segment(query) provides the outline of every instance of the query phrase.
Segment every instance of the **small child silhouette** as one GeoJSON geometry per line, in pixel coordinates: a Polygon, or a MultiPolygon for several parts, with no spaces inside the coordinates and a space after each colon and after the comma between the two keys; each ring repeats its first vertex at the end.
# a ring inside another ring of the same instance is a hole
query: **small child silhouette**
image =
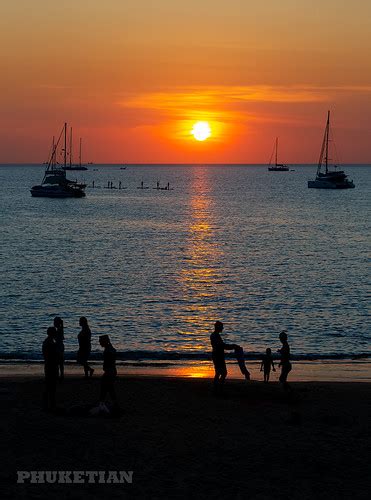
{"type": "Polygon", "coordinates": [[[271,366],[274,372],[275,370],[274,364],[272,355],[270,347],[266,349],[266,353],[262,358],[262,360],[260,370],[262,372],[264,368],[264,382],[268,383],[269,381],[271,366]]]}

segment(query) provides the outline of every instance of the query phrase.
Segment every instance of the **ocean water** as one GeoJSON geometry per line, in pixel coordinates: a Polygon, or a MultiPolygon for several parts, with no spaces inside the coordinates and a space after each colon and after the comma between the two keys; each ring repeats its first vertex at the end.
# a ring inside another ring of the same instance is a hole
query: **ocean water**
{"type": "Polygon", "coordinates": [[[241,344],[250,358],[257,358],[269,346],[274,352],[279,348],[278,333],[287,329],[293,354],[298,358],[344,358],[371,355],[371,337],[368,304],[371,167],[351,165],[344,167],[357,188],[343,191],[307,189],[307,180],[314,178],[316,167],[296,165],[291,172],[268,172],[265,166],[208,165],[130,165],[123,171],[119,165],[91,165],[87,172],[69,172],[68,177],[86,180],[89,185],[85,199],[54,199],[32,198],[28,189],[42,180],[44,166],[2,165],[0,169],[1,249],[0,359],[40,359],[40,349],[46,330],[57,314],[65,320],[66,356],[74,359],[77,348],[78,320],[83,315],[88,318],[93,333],[93,354],[99,351],[97,335],[109,334],[122,359],[146,360],[207,359],[210,350],[209,337],[215,320],[224,321],[224,340],[241,344]],[[158,180],[163,187],[169,182],[171,190],[153,190],[158,180]],[[120,181],[125,189],[106,189],[109,182],[117,187],[120,181]],[[142,181],[149,189],[137,189],[142,181]]]}

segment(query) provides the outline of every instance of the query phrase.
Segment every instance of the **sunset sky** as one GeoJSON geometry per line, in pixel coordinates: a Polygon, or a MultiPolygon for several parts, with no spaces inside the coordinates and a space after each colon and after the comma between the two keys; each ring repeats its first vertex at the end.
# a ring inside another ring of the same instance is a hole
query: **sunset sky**
{"type": "Polygon", "coordinates": [[[52,136],[57,135],[65,121],[73,126],[77,138],[83,136],[86,161],[103,162],[152,163],[166,162],[265,163],[269,160],[275,137],[280,136],[280,160],[291,163],[317,162],[327,110],[331,109],[337,149],[342,163],[366,163],[371,161],[371,3],[367,0],[253,0],[79,0],[58,2],[47,0],[4,0],[0,19],[1,67],[0,162],[41,162],[46,160],[52,136]],[[212,135],[204,141],[197,141],[190,132],[197,121],[208,122],[212,135]]]}

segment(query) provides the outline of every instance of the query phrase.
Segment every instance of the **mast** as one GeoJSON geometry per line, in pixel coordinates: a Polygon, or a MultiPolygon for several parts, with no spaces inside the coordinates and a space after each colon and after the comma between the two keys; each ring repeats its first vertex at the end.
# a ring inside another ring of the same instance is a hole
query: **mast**
{"type": "Polygon", "coordinates": [[[329,135],[328,137],[329,127],[329,119],[330,111],[328,111],[328,116],[322,144],[321,149],[318,165],[317,172],[317,176],[319,175],[323,162],[325,162],[326,170],[326,174],[328,170],[328,143],[329,135]]]}
{"type": "Polygon", "coordinates": [[[278,156],[278,137],[276,137],[276,148],[275,163],[277,167],[278,162],[277,164],[278,156]]]}
{"type": "Polygon", "coordinates": [[[52,143],[52,153],[51,162],[53,169],[56,162],[56,151],[55,140],[55,136],[53,136],[52,143]]]}
{"type": "Polygon", "coordinates": [[[330,116],[330,112],[328,109],[328,114],[326,128],[326,154],[325,158],[326,174],[328,173],[328,152],[329,134],[329,130],[330,116]]]}
{"type": "Polygon", "coordinates": [[[56,154],[58,142],[56,145],[55,140],[55,136],[53,136],[52,141],[52,146],[50,158],[48,161],[48,164],[46,170],[45,169],[43,180],[42,182],[43,184],[47,176],[50,172],[54,172],[56,165],[57,160],[56,159],[56,154]]]}
{"type": "Polygon", "coordinates": [[[53,171],[56,161],[56,151],[55,142],[55,138],[53,135],[52,144],[52,145],[50,157],[48,161],[48,164],[44,174],[44,180],[46,175],[49,171],[53,171]]]}
{"type": "Polygon", "coordinates": [[[70,155],[69,161],[69,165],[71,169],[72,165],[72,128],[71,126],[70,133],[70,148],[69,157],[70,155]]]}
{"type": "Polygon", "coordinates": [[[82,159],[81,155],[82,147],[82,138],[80,138],[79,153],[79,165],[81,168],[82,162],[81,164],[82,159]]]}
{"type": "Polygon", "coordinates": [[[64,167],[66,167],[67,159],[67,123],[65,123],[64,126],[64,167]]]}

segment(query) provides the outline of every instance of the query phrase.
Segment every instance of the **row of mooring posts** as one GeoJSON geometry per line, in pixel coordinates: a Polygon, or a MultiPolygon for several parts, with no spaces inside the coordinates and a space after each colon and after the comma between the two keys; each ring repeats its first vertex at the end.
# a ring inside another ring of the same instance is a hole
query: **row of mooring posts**
{"type": "MultiPolygon", "coordinates": [[[[103,186],[104,189],[126,189],[128,188],[122,185],[122,181],[119,181],[117,186],[112,182],[114,181],[109,181],[108,180],[107,185],[103,186]]],[[[165,190],[166,191],[174,189],[170,187],[170,183],[168,181],[165,186],[161,186],[159,181],[156,181],[156,186],[151,189],[161,190],[165,190]]],[[[141,185],[136,188],[139,189],[150,189],[148,188],[150,187],[145,185],[143,179],[140,184],[141,185]]],[[[90,187],[94,189],[95,188],[101,188],[101,186],[97,185],[96,184],[94,180],[93,180],[91,185],[90,187]]]]}

